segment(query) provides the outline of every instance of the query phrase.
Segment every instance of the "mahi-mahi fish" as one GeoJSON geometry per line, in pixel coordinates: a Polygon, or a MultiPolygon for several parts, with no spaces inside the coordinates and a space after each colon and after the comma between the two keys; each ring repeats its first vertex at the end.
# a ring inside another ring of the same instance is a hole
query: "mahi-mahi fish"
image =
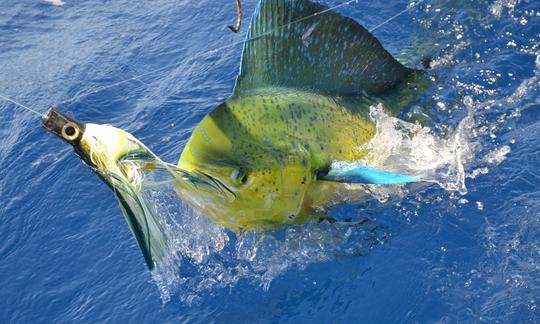
{"type": "Polygon", "coordinates": [[[394,184],[413,182],[418,178],[354,164],[369,153],[366,145],[375,134],[375,125],[369,117],[369,107],[383,102],[389,114],[396,115],[411,102],[426,79],[423,71],[404,66],[385,50],[379,41],[358,23],[320,4],[305,0],[261,0],[254,14],[244,46],[240,70],[232,96],[205,116],[194,130],[176,165],[164,163],[143,144],[126,131],[108,125],[84,124],[52,108],[43,119],[43,126],[72,145],[77,153],[115,192],[124,215],[142,251],[148,267],[152,270],[167,251],[167,237],[154,211],[143,203],[140,193],[145,177],[153,172],[165,172],[173,178],[176,192],[181,199],[216,222],[234,231],[272,229],[288,224],[300,224],[311,220],[335,200],[336,193],[347,183],[394,184]]]}

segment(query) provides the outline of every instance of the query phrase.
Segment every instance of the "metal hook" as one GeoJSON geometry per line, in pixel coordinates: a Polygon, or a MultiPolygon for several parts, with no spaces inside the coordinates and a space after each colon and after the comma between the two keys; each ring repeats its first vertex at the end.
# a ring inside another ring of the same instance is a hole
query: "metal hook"
{"type": "Polygon", "coordinates": [[[236,33],[240,30],[242,19],[242,15],[241,0],[236,0],[237,13],[237,17],[236,24],[234,25],[228,25],[227,27],[236,33]]]}

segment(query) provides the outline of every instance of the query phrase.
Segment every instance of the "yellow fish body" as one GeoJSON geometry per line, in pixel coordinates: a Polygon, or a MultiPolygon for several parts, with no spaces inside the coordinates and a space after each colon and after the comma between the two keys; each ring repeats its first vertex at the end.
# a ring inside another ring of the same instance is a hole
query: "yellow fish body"
{"type": "MultiPolygon", "coordinates": [[[[232,229],[274,228],[282,224],[298,222],[297,218],[306,219],[303,215],[312,210],[314,205],[322,206],[331,197],[317,194],[325,189],[316,184],[318,171],[329,167],[332,161],[355,161],[363,158],[368,151],[360,148],[369,141],[376,131],[374,125],[361,110],[346,107],[347,103],[318,94],[284,89],[271,89],[253,94],[233,98],[218,107],[205,117],[195,129],[178,162],[178,167],[194,172],[201,172],[221,183],[233,195],[215,195],[213,190],[199,190],[179,184],[180,196],[199,206],[215,221],[232,229]]],[[[365,108],[361,100],[356,100],[357,108],[365,108]]],[[[328,186],[336,187],[334,183],[324,182],[328,186]]]]}

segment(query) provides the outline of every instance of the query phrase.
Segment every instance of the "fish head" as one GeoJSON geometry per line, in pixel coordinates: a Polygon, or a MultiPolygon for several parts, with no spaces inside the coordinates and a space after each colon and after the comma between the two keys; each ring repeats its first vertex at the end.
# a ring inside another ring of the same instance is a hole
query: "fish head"
{"type": "Polygon", "coordinates": [[[291,144],[289,139],[279,142],[270,143],[263,138],[250,134],[244,129],[233,129],[234,123],[222,122],[211,114],[204,118],[195,129],[180,158],[178,168],[197,176],[194,182],[179,182],[178,187],[179,195],[194,207],[200,210],[216,222],[234,230],[241,229],[263,229],[276,228],[282,224],[300,222],[305,195],[311,183],[316,179],[311,169],[310,159],[303,146],[291,144]]]}

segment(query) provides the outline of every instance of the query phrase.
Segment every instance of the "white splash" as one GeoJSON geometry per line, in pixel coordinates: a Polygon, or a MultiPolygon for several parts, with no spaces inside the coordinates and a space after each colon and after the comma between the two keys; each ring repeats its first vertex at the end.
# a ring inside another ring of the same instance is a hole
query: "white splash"
{"type": "Polygon", "coordinates": [[[327,222],[288,227],[279,234],[272,232],[246,232],[235,235],[222,227],[213,223],[209,218],[195,211],[185,203],[178,199],[172,187],[167,188],[153,189],[144,193],[144,203],[160,215],[160,222],[170,239],[168,255],[158,262],[152,276],[158,287],[163,301],[167,302],[178,296],[182,303],[192,304],[198,302],[202,294],[233,286],[240,280],[249,280],[267,291],[273,279],[282,274],[292,267],[303,269],[310,264],[331,259],[338,255],[352,255],[365,254],[376,245],[384,241],[387,235],[381,226],[367,219],[361,221],[362,225],[353,227],[339,223],[331,224],[327,222]]]}
{"type": "Polygon", "coordinates": [[[62,6],[66,3],[62,0],[42,0],[46,3],[50,4],[54,6],[62,6]]]}
{"type": "Polygon", "coordinates": [[[483,161],[489,164],[498,165],[503,162],[506,158],[506,155],[510,153],[512,149],[507,145],[505,145],[492,151],[486,155],[483,159],[483,161]]]}
{"type": "Polygon", "coordinates": [[[505,8],[508,9],[509,13],[513,13],[515,7],[518,2],[518,0],[496,0],[490,7],[490,12],[498,19],[502,17],[505,8]]]}
{"type": "Polygon", "coordinates": [[[450,191],[457,191],[462,194],[466,194],[465,175],[465,165],[472,160],[477,145],[472,142],[474,122],[473,114],[474,106],[471,97],[465,97],[464,102],[469,114],[459,124],[456,129],[446,136],[440,136],[434,133],[432,129],[418,124],[410,123],[386,114],[381,104],[371,108],[370,115],[376,126],[376,136],[365,146],[369,151],[367,158],[362,162],[370,166],[393,172],[415,176],[438,184],[443,188],[450,191]]]}

